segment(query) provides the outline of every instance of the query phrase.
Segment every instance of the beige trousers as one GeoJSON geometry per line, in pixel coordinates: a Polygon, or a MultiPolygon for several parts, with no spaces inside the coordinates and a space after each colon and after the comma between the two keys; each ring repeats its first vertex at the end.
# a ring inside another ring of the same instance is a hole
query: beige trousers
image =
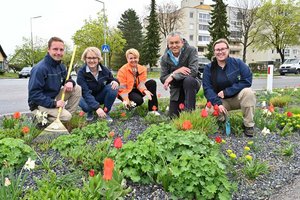
{"type": "MultiPolygon", "coordinates": [[[[73,90],[72,92],[66,92],[65,95],[64,101],[66,102],[65,106],[62,110],[60,116],[60,120],[63,121],[68,121],[72,118],[72,114],[76,111],[81,97],[81,87],[78,85],[76,85],[73,90]]],[[[48,108],[40,106],[38,106],[38,109],[33,110],[32,113],[35,114],[36,114],[37,110],[41,111],[42,112],[47,112],[48,116],[48,121],[50,122],[54,121],[57,117],[58,113],[58,108],[48,108]]],[[[60,100],[62,95],[63,89],[63,87],[60,91],[60,93],[56,96],[55,100],[60,100]]]]}
{"type": "MultiPolygon", "coordinates": [[[[256,103],[256,98],[255,91],[254,91],[250,88],[244,88],[244,89],[240,91],[237,95],[231,98],[224,99],[220,99],[222,100],[222,104],[228,111],[233,110],[241,109],[243,114],[243,122],[245,127],[252,127],[255,125],[254,120],[254,115],[256,103]]],[[[218,120],[222,121],[226,120],[224,114],[220,114],[218,120]]],[[[213,108],[212,111],[208,111],[210,112],[214,111],[213,110],[213,108]]]]}

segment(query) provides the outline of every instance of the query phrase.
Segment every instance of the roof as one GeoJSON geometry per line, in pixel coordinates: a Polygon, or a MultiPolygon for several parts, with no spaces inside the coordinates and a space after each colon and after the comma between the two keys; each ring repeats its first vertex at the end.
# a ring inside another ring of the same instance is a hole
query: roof
{"type": "Polygon", "coordinates": [[[7,56],[4,51],[1,45],[0,46],[0,52],[5,59],[7,58],[7,56]]]}

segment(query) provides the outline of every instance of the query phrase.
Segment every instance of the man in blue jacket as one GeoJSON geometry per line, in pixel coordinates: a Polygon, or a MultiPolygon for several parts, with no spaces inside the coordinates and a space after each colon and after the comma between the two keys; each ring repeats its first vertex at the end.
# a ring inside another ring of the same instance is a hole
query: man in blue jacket
{"type": "Polygon", "coordinates": [[[56,118],[58,113],[58,107],[63,107],[60,117],[60,121],[69,121],[76,110],[81,96],[81,87],[77,85],[72,79],[66,80],[67,72],[65,65],[62,64],[62,58],[64,54],[64,42],[60,38],[56,37],[52,37],[48,42],[48,52],[46,56],[38,63],[33,67],[29,81],[28,88],[28,103],[31,111],[35,114],[38,110],[42,112],[46,112],[48,115],[48,120],[53,122],[56,118]],[[61,101],[61,96],[64,89],[65,91],[65,99],[61,101]]]}
{"type": "Polygon", "coordinates": [[[213,61],[204,68],[203,79],[203,84],[204,94],[207,100],[214,105],[218,104],[218,111],[220,115],[219,119],[224,118],[229,110],[241,109],[243,113],[243,119],[245,130],[245,136],[252,137],[254,133],[254,111],[256,103],[256,99],[254,91],[250,88],[252,84],[252,73],[250,69],[244,62],[239,59],[229,57],[229,45],[226,39],[218,39],[213,45],[214,55],[215,57],[213,61]]]}

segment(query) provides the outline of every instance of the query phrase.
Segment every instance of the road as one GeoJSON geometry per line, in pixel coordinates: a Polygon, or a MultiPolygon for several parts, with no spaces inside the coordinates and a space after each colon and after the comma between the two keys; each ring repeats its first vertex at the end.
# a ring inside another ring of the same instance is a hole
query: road
{"type": "MultiPolygon", "coordinates": [[[[5,114],[9,114],[17,111],[22,112],[30,112],[27,104],[28,92],[27,88],[29,79],[0,79],[0,116],[5,114]]],[[[299,87],[300,87],[300,76],[278,76],[274,77],[273,84],[273,88],[299,87]]],[[[266,89],[267,82],[267,78],[254,78],[252,88],[256,90],[266,89]]],[[[158,93],[163,97],[169,97],[169,92],[164,90],[160,81],[156,79],[158,86],[158,93]]]]}

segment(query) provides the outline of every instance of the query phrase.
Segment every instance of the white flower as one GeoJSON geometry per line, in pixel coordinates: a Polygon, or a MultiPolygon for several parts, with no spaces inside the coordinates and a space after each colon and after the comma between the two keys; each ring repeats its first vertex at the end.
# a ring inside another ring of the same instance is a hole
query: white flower
{"type": "Polygon", "coordinates": [[[297,91],[299,89],[295,88],[294,87],[294,91],[297,91]]]}
{"type": "Polygon", "coordinates": [[[35,168],[35,160],[31,160],[30,156],[24,166],[24,169],[26,169],[30,171],[30,170],[35,168]]]}
{"type": "Polygon", "coordinates": [[[263,131],[262,129],[262,134],[265,135],[270,134],[270,130],[268,128],[264,127],[263,131]]]}
{"type": "Polygon", "coordinates": [[[266,107],[266,101],[262,101],[262,105],[261,103],[262,107],[266,107]]]}
{"type": "Polygon", "coordinates": [[[263,109],[263,114],[267,116],[271,116],[273,114],[267,109],[263,109]]]}
{"type": "Polygon", "coordinates": [[[130,104],[131,107],[135,107],[136,105],[137,104],[133,101],[131,101],[130,104]]]}
{"type": "Polygon", "coordinates": [[[42,123],[42,125],[48,124],[46,123],[48,122],[47,117],[48,116],[47,112],[42,112],[38,110],[35,115],[37,119],[38,123],[42,123]]]}
{"type": "Polygon", "coordinates": [[[8,179],[6,176],[4,185],[7,186],[11,185],[11,183],[9,179],[9,177],[8,179]]]}

